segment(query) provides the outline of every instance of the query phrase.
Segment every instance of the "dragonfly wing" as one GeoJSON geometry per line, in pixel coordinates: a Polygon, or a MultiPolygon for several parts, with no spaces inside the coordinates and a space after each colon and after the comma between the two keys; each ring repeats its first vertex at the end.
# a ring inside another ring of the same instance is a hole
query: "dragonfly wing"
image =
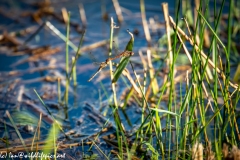
{"type": "Polygon", "coordinates": [[[94,65],[98,65],[98,66],[102,63],[97,62],[93,62],[94,65]]]}
{"type": "Polygon", "coordinates": [[[88,55],[89,55],[89,57],[93,63],[98,63],[96,58],[95,57],[92,53],[91,51],[88,55]]]}

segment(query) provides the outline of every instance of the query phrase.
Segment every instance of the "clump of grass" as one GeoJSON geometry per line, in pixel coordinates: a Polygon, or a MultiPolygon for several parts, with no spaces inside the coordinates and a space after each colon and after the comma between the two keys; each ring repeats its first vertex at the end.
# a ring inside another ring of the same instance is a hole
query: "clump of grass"
{"type": "MultiPolygon", "coordinates": [[[[222,13],[222,9],[224,5],[223,0],[218,15],[215,11],[216,19],[214,28],[208,23],[208,5],[205,9],[200,1],[197,5],[196,20],[190,22],[190,27],[186,27],[189,33],[185,33],[178,25],[178,18],[179,8],[178,8],[176,22],[168,15],[167,10],[165,18],[168,23],[167,27],[171,24],[174,31],[171,36],[167,36],[169,40],[168,58],[170,63],[168,63],[169,71],[166,81],[162,84],[161,93],[154,94],[151,98],[160,98],[156,106],[157,108],[161,101],[161,97],[164,93],[168,95],[168,111],[159,112],[159,108],[149,110],[149,102],[145,96],[145,91],[141,88],[141,84],[137,77],[137,82],[142,94],[142,106],[143,110],[142,121],[135,136],[134,148],[131,149],[131,153],[136,152],[137,148],[141,147],[144,138],[149,137],[147,142],[149,149],[154,146],[160,154],[161,159],[173,157],[184,159],[190,155],[185,152],[191,148],[187,146],[192,146],[192,151],[190,154],[193,159],[203,159],[205,156],[208,159],[219,159],[227,153],[221,152],[221,145],[224,139],[232,144],[236,144],[237,134],[239,133],[238,128],[238,123],[236,120],[236,114],[233,109],[237,104],[231,103],[232,97],[229,93],[229,90],[234,90],[234,94],[239,97],[239,86],[230,81],[229,75],[230,73],[230,64],[229,57],[231,50],[229,47],[230,40],[227,45],[223,43],[217,31],[222,13]],[[192,66],[192,69],[187,81],[186,91],[186,95],[179,95],[183,98],[180,102],[176,95],[176,85],[174,84],[175,72],[175,63],[182,46],[192,66]],[[208,49],[204,49],[204,36],[206,30],[210,31],[211,38],[211,42],[208,49]],[[166,126],[166,133],[162,133],[162,126],[160,117],[160,113],[167,113],[166,126]],[[183,39],[189,41],[192,46],[192,51],[187,48],[183,39]],[[208,145],[205,146],[207,152],[203,152],[203,145],[200,141],[206,141],[208,145]],[[219,105],[218,100],[221,97],[224,101],[223,105],[219,105]],[[222,59],[225,59],[225,72],[223,72],[222,59]],[[212,135],[214,138],[213,146],[211,146],[210,139],[212,135]],[[177,154],[172,154],[173,147],[177,148],[177,154]],[[219,51],[218,44],[220,44],[223,50],[223,54],[219,51]],[[213,49],[215,53],[212,61],[210,56],[213,49]],[[212,127],[214,129],[212,134],[207,130],[212,127]],[[220,53],[225,55],[225,58],[219,58],[220,53]],[[211,112],[212,114],[207,116],[205,112],[211,112]],[[213,72],[211,74],[210,66],[213,72]]],[[[228,36],[231,36],[231,31],[232,21],[229,19],[228,36]]],[[[231,10],[232,4],[230,4],[229,13],[229,18],[232,19],[231,10]]],[[[155,92],[155,86],[151,84],[151,89],[155,92]]],[[[167,29],[167,34],[172,33],[167,29]]],[[[188,9],[188,14],[190,14],[188,9]]],[[[156,75],[158,70],[156,70],[156,75]]]]}

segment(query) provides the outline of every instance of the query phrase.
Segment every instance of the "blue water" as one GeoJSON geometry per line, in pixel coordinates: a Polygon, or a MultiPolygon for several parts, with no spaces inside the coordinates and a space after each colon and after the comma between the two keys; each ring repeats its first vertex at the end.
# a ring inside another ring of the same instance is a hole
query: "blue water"
{"type": "MultiPolygon", "coordinates": [[[[84,52],[77,63],[77,74],[78,85],[75,89],[72,84],[69,94],[69,102],[67,110],[59,109],[61,110],[50,109],[53,115],[57,117],[61,117],[68,129],[75,129],[84,134],[92,134],[98,132],[102,126],[96,123],[93,119],[88,116],[89,110],[84,109],[86,102],[92,105],[97,112],[101,114],[108,110],[106,118],[110,117],[112,121],[111,108],[107,104],[109,98],[112,94],[109,75],[101,81],[103,88],[97,80],[100,76],[100,74],[93,79],[91,83],[87,81],[97,70],[99,66],[94,66],[88,54],[90,51],[94,55],[99,62],[105,61],[108,56],[108,48],[104,46],[84,52]],[[77,123],[81,115],[84,121],[80,124],[77,123]],[[103,112],[98,110],[103,106],[103,112]]],[[[119,38],[115,42],[119,51],[123,51],[130,37],[126,30],[128,29],[133,32],[135,30],[139,30],[139,35],[135,36],[134,51],[138,57],[137,51],[143,47],[147,47],[147,43],[143,29],[140,11],[139,0],[133,0],[129,1],[125,0],[118,1],[122,8],[124,21],[121,25],[117,22],[117,17],[111,0],[87,0],[82,1],[87,19],[86,33],[84,38],[83,47],[99,41],[109,39],[110,29],[110,18],[106,22],[102,18],[102,9],[104,7],[109,17],[113,17],[116,24],[120,28],[115,30],[115,34],[119,38]]],[[[0,14],[0,35],[5,31],[9,33],[18,31],[28,27],[36,26],[36,29],[40,25],[34,21],[29,17],[22,17],[21,14],[25,12],[33,12],[37,9],[30,5],[33,1],[6,1],[0,1],[1,9],[11,11],[10,18],[0,14]]],[[[55,76],[52,70],[47,70],[42,72],[26,73],[16,76],[12,76],[0,82],[2,84],[7,82],[11,83],[16,79],[20,80],[15,89],[16,93],[10,96],[16,101],[20,86],[24,85],[24,93],[33,101],[39,101],[33,90],[34,88],[41,96],[47,93],[52,94],[52,90],[57,92],[57,82],[31,81],[46,76],[55,76]]],[[[43,67],[53,63],[56,65],[62,66],[55,70],[65,76],[64,66],[65,62],[65,43],[51,31],[45,27],[30,41],[26,45],[33,47],[48,45],[52,47],[61,47],[61,51],[50,58],[37,62],[37,66],[43,67]]],[[[15,70],[22,72],[36,67],[35,63],[31,62],[26,62],[14,67],[10,66],[23,58],[29,57],[27,54],[17,56],[9,49],[7,53],[0,49],[0,72],[5,74],[15,70]]],[[[80,19],[78,5],[80,1],[76,0],[62,1],[51,1],[56,13],[61,16],[61,10],[64,6],[71,14],[71,21],[78,23],[82,28],[82,24],[80,19]]],[[[121,112],[119,113],[127,130],[130,130],[140,122],[139,108],[134,104],[126,108],[126,113],[121,112]]],[[[147,20],[154,18],[156,22],[163,22],[162,8],[161,5],[162,1],[148,0],[145,3],[145,7],[147,20]]],[[[42,19],[50,22],[62,33],[66,36],[66,26],[53,17],[49,16],[42,19]]],[[[71,27],[70,40],[77,46],[81,36],[73,27],[71,27]]],[[[158,33],[151,34],[152,42],[157,42],[164,32],[158,29],[158,33]]],[[[126,87],[122,81],[117,86],[119,96],[126,87]]],[[[21,37],[15,37],[22,43],[30,37],[31,33],[21,37]]],[[[57,94],[54,98],[44,99],[44,103],[57,102],[57,94]]],[[[169,2],[170,12],[173,15],[174,2],[169,2]]],[[[11,113],[15,106],[6,105],[5,109],[9,109],[11,113]]],[[[74,56],[75,52],[69,47],[70,57],[74,56]]],[[[26,106],[22,103],[19,110],[26,110],[26,106]]],[[[5,96],[3,90],[1,90],[1,99],[5,96]]],[[[36,104],[45,111],[40,102],[36,104]]],[[[63,93],[65,89],[62,84],[61,90],[63,93]]],[[[39,113],[33,113],[38,119],[39,113]]],[[[28,113],[33,111],[27,108],[28,113]]],[[[7,90],[8,85],[3,89],[7,90]]],[[[4,109],[1,113],[4,115],[4,109]]],[[[7,121],[9,120],[4,116],[7,121]]],[[[108,70],[106,70],[108,75],[108,70]]]]}

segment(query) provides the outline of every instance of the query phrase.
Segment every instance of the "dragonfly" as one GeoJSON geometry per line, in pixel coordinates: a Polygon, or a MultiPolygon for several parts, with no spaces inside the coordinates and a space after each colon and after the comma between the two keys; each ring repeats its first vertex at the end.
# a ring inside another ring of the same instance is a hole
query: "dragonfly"
{"type": "Polygon", "coordinates": [[[105,60],[107,61],[108,59],[108,61],[117,59],[123,57],[129,57],[135,54],[133,53],[135,52],[129,51],[127,51],[127,50],[113,57],[111,57],[105,60]]]}
{"type": "MultiPolygon", "coordinates": [[[[113,76],[112,83],[116,83],[123,71],[126,67],[130,59],[130,56],[125,57],[121,58],[120,62],[115,71],[113,76]]],[[[133,55],[133,51],[132,53],[134,42],[134,37],[132,33],[128,30],[127,31],[130,35],[131,37],[125,49],[126,52],[127,50],[129,54],[130,53],[132,55],[133,55]]]]}
{"type": "Polygon", "coordinates": [[[113,57],[111,57],[107,58],[104,62],[101,62],[97,71],[88,81],[89,82],[104,68],[110,63],[110,61],[123,57],[129,57],[135,54],[133,53],[135,52],[130,51],[126,51],[128,50],[124,51],[121,53],[113,57]]]}

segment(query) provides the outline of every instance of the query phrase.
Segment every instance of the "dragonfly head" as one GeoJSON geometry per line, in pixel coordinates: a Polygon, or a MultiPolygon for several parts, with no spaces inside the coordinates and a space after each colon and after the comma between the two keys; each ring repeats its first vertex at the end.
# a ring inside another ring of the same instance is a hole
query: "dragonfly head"
{"type": "Polygon", "coordinates": [[[102,62],[101,61],[100,68],[102,68],[106,67],[109,62],[110,61],[105,61],[107,62],[102,62]]]}
{"type": "Polygon", "coordinates": [[[108,60],[107,58],[105,62],[103,62],[101,63],[109,64],[110,60],[110,58],[108,58],[108,60]]]}

